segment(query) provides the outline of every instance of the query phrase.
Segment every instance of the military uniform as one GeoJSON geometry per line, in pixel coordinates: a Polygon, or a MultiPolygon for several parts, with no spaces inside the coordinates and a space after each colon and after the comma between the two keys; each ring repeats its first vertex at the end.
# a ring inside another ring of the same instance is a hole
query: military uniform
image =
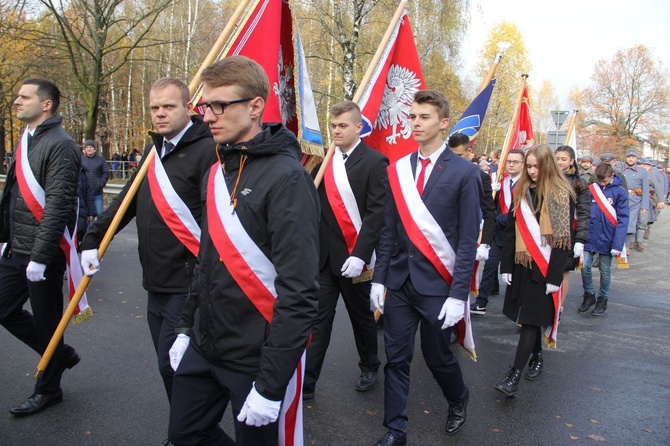
{"type": "MultiPolygon", "coordinates": [[[[629,223],[627,231],[626,242],[628,246],[642,249],[641,245],[647,224],[649,201],[649,180],[647,171],[643,167],[636,165],[631,166],[626,165],[623,171],[623,175],[626,181],[629,199],[629,223]]],[[[637,151],[633,149],[629,149],[626,154],[626,157],[631,156],[637,157],[637,151]]]]}

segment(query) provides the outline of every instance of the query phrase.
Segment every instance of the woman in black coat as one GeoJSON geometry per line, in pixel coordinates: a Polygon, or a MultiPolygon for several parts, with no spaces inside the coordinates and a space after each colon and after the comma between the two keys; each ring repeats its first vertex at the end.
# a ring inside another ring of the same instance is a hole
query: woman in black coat
{"type": "Polygon", "coordinates": [[[537,378],[543,366],[542,349],[542,327],[551,327],[546,340],[550,346],[555,346],[555,339],[560,289],[568,255],[571,251],[570,222],[570,202],[574,197],[574,191],[561,172],[548,145],[544,144],[530,148],[525,157],[525,168],[517,185],[512,209],[508,215],[500,268],[503,279],[507,286],[503,310],[504,315],[521,326],[514,364],[505,377],[495,388],[509,396],[516,394],[521,373],[530,357],[529,368],[525,377],[531,381],[537,378]]]}

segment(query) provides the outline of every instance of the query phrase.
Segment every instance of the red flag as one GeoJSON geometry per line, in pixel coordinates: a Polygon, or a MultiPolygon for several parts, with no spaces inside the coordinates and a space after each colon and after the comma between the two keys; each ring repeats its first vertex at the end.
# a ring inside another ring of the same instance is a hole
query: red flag
{"type": "Polygon", "coordinates": [[[534,144],[534,137],[530,111],[530,103],[528,95],[527,87],[524,86],[521,101],[519,108],[518,117],[516,121],[515,127],[511,136],[513,138],[509,149],[521,149],[525,151],[534,144]]]}
{"type": "MultiPolygon", "coordinates": [[[[323,142],[320,132],[316,108],[305,64],[305,59],[297,26],[294,22],[289,2],[280,0],[252,0],[233,33],[223,46],[218,60],[229,56],[240,55],[248,57],[259,63],[267,74],[270,85],[270,92],[263,115],[264,122],[283,122],[300,140],[303,155],[302,163],[308,167],[319,161],[318,157],[323,157],[323,142]]],[[[193,99],[196,105],[202,95],[199,88],[193,99]]]]}
{"type": "Polygon", "coordinates": [[[366,85],[359,104],[363,115],[363,128],[361,135],[369,146],[381,151],[393,162],[411,152],[417,150],[418,146],[411,136],[411,126],[409,118],[409,112],[415,93],[426,87],[407,11],[405,10],[397,24],[368,84],[366,85]]]}

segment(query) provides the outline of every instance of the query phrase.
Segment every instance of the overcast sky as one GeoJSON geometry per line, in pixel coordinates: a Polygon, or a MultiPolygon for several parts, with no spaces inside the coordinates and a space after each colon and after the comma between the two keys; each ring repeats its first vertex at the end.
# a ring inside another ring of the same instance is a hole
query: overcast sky
{"type": "Polygon", "coordinates": [[[637,0],[633,2],[622,0],[568,0],[552,2],[523,0],[471,0],[471,22],[465,44],[461,52],[466,72],[470,71],[476,66],[478,54],[485,43],[492,27],[504,20],[516,24],[524,37],[526,47],[533,67],[529,74],[528,84],[538,86],[543,79],[549,79],[556,90],[560,106],[568,110],[568,91],[574,87],[584,88],[590,85],[595,62],[602,59],[609,60],[619,50],[642,44],[650,48],[655,57],[661,60],[666,69],[670,69],[670,3],[666,0],[637,0]]]}

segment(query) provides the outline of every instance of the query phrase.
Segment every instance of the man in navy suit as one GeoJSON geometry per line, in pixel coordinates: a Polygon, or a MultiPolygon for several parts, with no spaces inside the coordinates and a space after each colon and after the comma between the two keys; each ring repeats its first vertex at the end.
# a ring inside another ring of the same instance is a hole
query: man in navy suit
{"type": "Polygon", "coordinates": [[[469,392],[464,382],[460,367],[449,346],[452,327],[466,315],[469,289],[476,254],[479,229],[479,214],[482,185],[478,167],[453,153],[445,144],[443,134],[449,123],[449,102],[439,91],[427,90],[416,93],[410,112],[413,136],[420,149],[389,166],[389,187],[385,204],[384,217],[370,297],[372,308],[383,311],[387,363],[385,367],[385,407],[384,424],[389,430],[375,446],[396,446],[405,444],[408,417],[406,408],[409,389],[410,364],[413,354],[415,334],[420,325],[423,356],[449,405],[445,430],[447,434],[455,434],[465,422],[469,392]],[[384,286],[388,292],[384,300],[384,286]]]}
{"type": "Polygon", "coordinates": [[[382,153],[368,147],[359,137],[362,127],[361,113],[357,103],[346,101],[331,106],[331,129],[336,147],[334,155],[318,191],[321,205],[321,217],[319,229],[320,252],[319,295],[319,310],[312,329],[312,339],[307,351],[303,396],[304,400],[314,398],[315,386],[320,374],[331,335],[338,297],[342,295],[352,325],[361,373],[355,387],[358,392],[370,391],[375,385],[379,366],[376,323],[369,306],[370,283],[374,261],[374,250],[378,242],[384,211],[384,202],[387,186],[387,172],[388,160],[382,153]]]}

